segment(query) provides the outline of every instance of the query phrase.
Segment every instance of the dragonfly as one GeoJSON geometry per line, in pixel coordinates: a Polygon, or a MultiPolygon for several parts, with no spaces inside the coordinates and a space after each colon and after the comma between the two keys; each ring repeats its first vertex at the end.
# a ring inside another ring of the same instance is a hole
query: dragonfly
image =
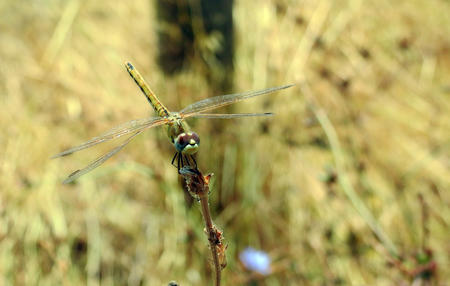
{"type": "Polygon", "coordinates": [[[128,136],[122,143],[90,163],[85,167],[71,173],[63,182],[65,184],[72,182],[87,173],[98,167],[121,150],[137,136],[148,129],[166,124],[168,136],[176,151],[172,161],[172,166],[176,160],[176,166],[180,173],[180,168],[187,165],[197,167],[194,155],[198,151],[200,144],[200,138],[198,134],[192,131],[185,119],[191,118],[230,119],[235,118],[265,116],[270,116],[274,113],[244,113],[230,114],[208,113],[209,111],[254,97],[288,88],[294,86],[294,84],[286,85],[255,91],[217,96],[204,99],[196,102],[187,106],[179,112],[172,112],[168,110],[158,98],[135,67],[130,62],[126,62],[125,67],[132,78],[141,90],[154,110],[157,116],[132,120],[115,127],[110,130],[79,145],[56,154],[51,158],[63,157],[98,144],[112,140],[124,136],[128,136]]]}

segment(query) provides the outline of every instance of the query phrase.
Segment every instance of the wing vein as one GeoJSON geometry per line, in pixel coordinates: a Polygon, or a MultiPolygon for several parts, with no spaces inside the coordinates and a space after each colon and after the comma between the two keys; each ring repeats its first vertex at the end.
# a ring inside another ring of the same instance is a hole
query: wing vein
{"type": "Polygon", "coordinates": [[[75,180],[85,174],[100,166],[101,165],[107,160],[124,148],[132,139],[143,131],[142,130],[135,133],[131,136],[126,139],[122,144],[114,148],[107,153],[101,156],[92,162],[82,169],[77,170],[70,174],[62,183],[67,184],[75,180]]]}
{"type": "Polygon", "coordinates": [[[280,90],[288,88],[293,86],[295,84],[286,85],[277,87],[269,88],[261,90],[242,93],[224,95],[208,98],[205,99],[192,104],[186,107],[179,112],[185,117],[190,117],[197,113],[203,112],[225,106],[247,99],[253,97],[274,92],[280,90]]]}
{"type": "Polygon", "coordinates": [[[214,114],[200,113],[198,114],[192,115],[191,118],[200,118],[219,119],[229,119],[236,118],[251,117],[268,116],[272,116],[275,114],[271,113],[250,113],[230,114],[214,114]]]}
{"type": "Polygon", "coordinates": [[[55,155],[50,158],[55,158],[69,155],[73,153],[90,147],[110,140],[115,139],[128,134],[157,126],[163,124],[166,120],[165,118],[157,117],[149,117],[151,118],[139,119],[130,121],[116,127],[115,127],[110,130],[79,145],[66,150],[55,155]]]}

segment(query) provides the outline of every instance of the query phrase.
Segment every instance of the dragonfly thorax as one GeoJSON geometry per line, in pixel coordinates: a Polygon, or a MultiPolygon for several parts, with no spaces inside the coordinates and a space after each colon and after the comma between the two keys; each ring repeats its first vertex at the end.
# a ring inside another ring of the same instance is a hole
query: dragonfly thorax
{"type": "Polygon", "coordinates": [[[195,154],[198,150],[200,142],[200,139],[198,135],[194,132],[189,132],[185,133],[182,133],[177,136],[174,140],[174,145],[177,151],[186,154],[190,155],[195,154]]]}

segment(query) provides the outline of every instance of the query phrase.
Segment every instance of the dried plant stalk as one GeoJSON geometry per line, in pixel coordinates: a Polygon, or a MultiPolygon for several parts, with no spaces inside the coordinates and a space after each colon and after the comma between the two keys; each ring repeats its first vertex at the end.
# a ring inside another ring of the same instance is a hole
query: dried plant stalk
{"type": "Polygon", "coordinates": [[[202,215],[205,222],[205,232],[207,234],[216,274],[215,285],[219,286],[221,279],[221,271],[226,265],[226,258],[225,254],[226,246],[223,242],[223,233],[214,224],[212,220],[208,202],[209,190],[209,184],[212,173],[205,176],[197,169],[187,166],[180,169],[180,173],[183,177],[186,183],[186,188],[191,195],[200,202],[202,215]]]}

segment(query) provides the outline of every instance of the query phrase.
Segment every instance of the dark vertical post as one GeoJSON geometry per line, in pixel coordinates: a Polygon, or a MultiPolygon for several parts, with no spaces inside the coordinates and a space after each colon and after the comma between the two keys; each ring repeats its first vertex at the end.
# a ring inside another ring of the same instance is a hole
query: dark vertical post
{"type": "Polygon", "coordinates": [[[223,92],[228,92],[232,88],[233,76],[233,62],[234,46],[233,29],[232,10],[233,0],[200,0],[201,5],[202,15],[205,31],[207,35],[218,33],[222,39],[220,48],[214,51],[214,56],[217,63],[218,70],[212,70],[210,79],[214,84],[216,88],[223,92]]]}
{"type": "Polygon", "coordinates": [[[204,64],[204,74],[213,89],[218,92],[227,92],[232,88],[233,70],[233,43],[232,0],[192,0],[188,1],[165,0],[156,2],[158,22],[158,34],[159,46],[158,61],[161,68],[166,74],[171,75],[190,65],[204,64]],[[220,43],[219,47],[209,50],[207,45],[201,41],[206,41],[210,37],[216,37],[220,43]]]}

